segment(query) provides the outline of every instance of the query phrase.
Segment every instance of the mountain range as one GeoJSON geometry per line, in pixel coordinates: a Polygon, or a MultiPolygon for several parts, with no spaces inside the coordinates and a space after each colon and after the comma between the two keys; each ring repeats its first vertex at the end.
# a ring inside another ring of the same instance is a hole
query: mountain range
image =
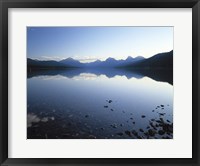
{"type": "Polygon", "coordinates": [[[28,58],[27,59],[27,68],[30,69],[34,69],[63,68],[128,68],[132,69],[137,68],[165,68],[172,69],[173,67],[173,50],[171,51],[157,54],[149,58],[145,58],[141,56],[140,56],[133,58],[130,56],[128,57],[124,60],[117,60],[113,58],[109,57],[104,61],[97,60],[93,62],[87,63],[82,63],[72,58],[68,58],[60,61],[56,61],[52,60],[46,61],[35,60],[28,58]]]}

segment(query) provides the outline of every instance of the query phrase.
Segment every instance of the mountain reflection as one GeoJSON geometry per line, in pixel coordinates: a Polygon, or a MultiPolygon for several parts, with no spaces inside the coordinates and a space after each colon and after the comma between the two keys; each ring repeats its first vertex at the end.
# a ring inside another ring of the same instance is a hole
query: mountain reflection
{"type": "Polygon", "coordinates": [[[169,84],[173,85],[173,70],[158,69],[150,70],[148,69],[138,70],[121,69],[111,68],[70,68],[69,69],[61,70],[36,70],[28,71],[27,74],[27,78],[30,78],[40,76],[53,76],[60,75],[69,78],[73,78],[80,75],[85,73],[92,74],[95,76],[105,75],[106,77],[111,78],[117,76],[126,76],[127,78],[128,79],[133,78],[140,79],[144,77],[148,77],[156,81],[165,82],[169,83],[169,84]]]}

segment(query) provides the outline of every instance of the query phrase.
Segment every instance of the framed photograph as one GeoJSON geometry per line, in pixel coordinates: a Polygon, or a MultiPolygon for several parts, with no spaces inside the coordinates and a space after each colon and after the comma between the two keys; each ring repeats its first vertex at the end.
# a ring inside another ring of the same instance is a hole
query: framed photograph
{"type": "Polygon", "coordinates": [[[196,0],[149,1],[124,0],[92,1],[80,0],[76,1],[64,0],[1,0],[1,34],[2,38],[0,46],[1,53],[0,60],[0,80],[1,85],[0,108],[0,161],[1,165],[81,165],[85,164],[100,165],[149,165],[153,164],[166,165],[199,165],[199,139],[198,86],[199,78],[198,74],[199,54],[199,11],[200,3],[196,0]]]}

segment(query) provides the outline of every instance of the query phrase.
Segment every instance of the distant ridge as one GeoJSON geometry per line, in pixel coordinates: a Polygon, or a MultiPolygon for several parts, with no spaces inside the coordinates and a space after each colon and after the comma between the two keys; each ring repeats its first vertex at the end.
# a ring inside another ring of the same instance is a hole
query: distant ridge
{"type": "Polygon", "coordinates": [[[141,56],[136,56],[138,57],[133,58],[129,56],[124,60],[117,60],[113,58],[109,57],[104,61],[97,60],[93,62],[87,63],[82,63],[77,60],[72,59],[74,58],[69,58],[59,61],[52,61],[54,60],[46,61],[35,60],[28,58],[27,59],[27,67],[28,69],[32,68],[37,69],[60,68],[134,68],[138,68],[142,69],[147,68],[163,68],[172,69],[173,67],[173,50],[171,51],[157,54],[147,59],[141,56]]]}
{"type": "Polygon", "coordinates": [[[84,65],[77,60],[75,60],[73,58],[69,58],[65,59],[58,62],[64,65],[76,67],[83,67],[84,65]]]}
{"type": "Polygon", "coordinates": [[[173,50],[169,52],[160,53],[153,56],[147,59],[141,61],[137,63],[133,63],[126,66],[124,67],[141,68],[171,68],[172,70],[173,66],[173,50]]]}
{"type": "Polygon", "coordinates": [[[52,68],[50,69],[55,68],[63,68],[70,67],[72,66],[67,66],[60,63],[56,61],[51,60],[47,61],[43,61],[35,60],[28,58],[27,59],[27,68],[30,69],[30,68],[37,69],[37,68],[40,69],[45,69],[52,68]]]}

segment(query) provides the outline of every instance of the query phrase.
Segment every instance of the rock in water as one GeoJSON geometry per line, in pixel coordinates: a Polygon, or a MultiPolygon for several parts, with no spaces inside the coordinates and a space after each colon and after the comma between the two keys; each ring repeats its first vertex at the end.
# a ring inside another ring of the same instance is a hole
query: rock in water
{"type": "Polygon", "coordinates": [[[110,126],[114,128],[117,128],[117,124],[111,124],[110,126]]]}
{"type": "Polygon", "coordinates": [[[158,133],[160,135],[164,135],[165,133],[165,131],[163,130],[159,130],[158,133]]]}
{"type": "Polygon", "coordinates": [[[124,134],[120,132],[121,133],[117,133],[117,135],[122,136],[124,134]]]}
{"type": "Polygon", "coordinates": [[[108,108],[108,106],[104,106],[104,108],[108,108]]]}
{"type": "Polygon", "coordinates": [[[111,100],[105,100],[109,103],[111,103],[113,101],[111,100]]]}
{"type": "Polygon", "coordinates": [[[134,129],[132,132],[137,138],[138,134],[134,129]]]}
{"type": "Polygon", "coordinates": [[[149,136],[153,137],[154,135],[155,137],[156,132],[154,130],[150,129],[148,130],[149,136]]]}
{"type": "Polygon", "coordinates": [[[70,118],[74,116],[72,115],[71,113],[68,117],[70,118]]]}
{"type": "Polygon", "coordinates": [[[140,132],[144,132],[144,130],[143,129],[139,129],[140,132]]]}
{"type": "Polygon", "coordinates": [[[151,121],[150,123],[149,123],[151,127],[155,130],[157,130],[157,129],[151,121]]]}
{"type": "Polygon", "coordinates": [[[140,117],[144,118],[147,116],[143,115],[140,117]]]}
{"type": "Polygon", "coordinates": [[[164,116],[166,114],[164,113],[159,113],[160,116],[164,116]]]}
{"type": "Polygon", "coordinates": [[[131,136],[131,132],[127,130],[126,129],[125,134],[128,135],[130,138],[131,136]]]}
{"type": "Polygon", "coordinates": [[[92,139],[96,139],[96,136],[93,135],[89,135],[89,138],[92,139]]]}

